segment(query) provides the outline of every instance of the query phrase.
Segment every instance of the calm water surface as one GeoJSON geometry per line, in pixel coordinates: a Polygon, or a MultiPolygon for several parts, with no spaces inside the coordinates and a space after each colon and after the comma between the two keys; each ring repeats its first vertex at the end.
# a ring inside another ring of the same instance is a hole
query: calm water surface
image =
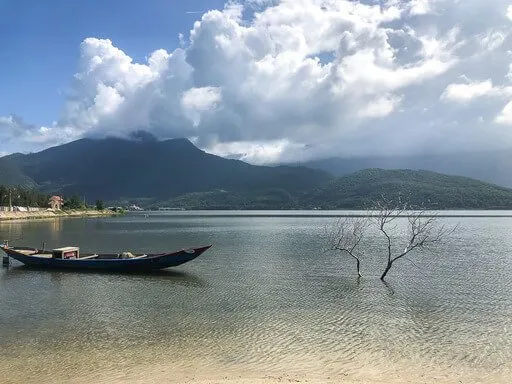
{"type": "Polygon", "coordinates": [[[117,218],[71,219],[25,223],[0,222],[0,239],[10,239],[12,243],[39,246],[44,240],[49,247],[79,245],[83,251],[113,252],[130,251],[156,252],[212,243],[214,247],[198,259],[175,269],[147,275],[58,272],[30,270],[13,261],[11,268],[0,270],[0,383],[88,381],[92,382],[114,380],[133,370],[169,369],[175,372],[191,372],[198,377],[210,371],[229,374],[288,372],[322,377],[414,381],[510,382],[512,377],[512,218],[501,213],[502,217],[473,217],[441,218],[444,224],[461,226],[448,242],[433,255],[417,255],[398,263],[389,276],[387,286],[379,281],[384,251],[378,234],[370,233],[366,246],[367,260],[363,265],[363,279],[357,281],[352,261],[339,255],[321,252],[325,230],[336,219],[318,214],[245,213],[225,214],[213,213],[172,212],[168,213],[132,214],[117,218]]]}

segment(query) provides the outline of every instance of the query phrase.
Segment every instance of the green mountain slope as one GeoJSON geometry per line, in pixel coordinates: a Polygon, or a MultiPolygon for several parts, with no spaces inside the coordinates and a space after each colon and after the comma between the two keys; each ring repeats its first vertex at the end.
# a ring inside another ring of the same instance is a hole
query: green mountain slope
{"type": "Polygon", "coordinates": [[[21,154],[14,154],[0,158],[0,185],[9,186],[17,186],[17,185],[31,188],[36,186],[36,182],[31,178],[21,171],[19,164],[19,158],[25,156],[21,154]]]}
{"type": "MultiPolygon", "coordinates": [[[[290,193],[301,193],[328,182],[332,177],[328,173],[307,168],[286,166],[273,167],[255,166],[236,160],[225,159],[200,150],[186,139],[159,141],[150,139],[140,140],[126,140],[113,138],[99,140],[83,139],[37,153],[25,155],[17,155],[10,158],[10,168],[19,170],[17,177],[34,181],[41,191],[58,192],[67,195],[80,194],[92,202],[96,199],[111,200],[150,197],[160,201],[169,199],[189,193],[207,192],[219,189],[235,192],[243,192],[270,189],[282,189],[290,193]]],[[[7,162],[2,158],[0,164],[6,166],[7,162]]]]}
{"type": "Polygon", "coordinates": [[[363,208],[380,198],[382,194],[391,197],[402,196],[411,204],[418,206],[424,206],[431,209],[512,209],[512,189],[506,188],[464,177],[445,175],[428,171],[400,170],[368,169],[335,179],[325,186],[305,195],[300,201],[301,206],[310,208],[315,207],[326,209],[363,208]]]}
{"type": "Polygon", "coordinates": [[[259,209],[266,210],[271,209],[275,210],[300,208],[298,198],[292,194],[282,189],[268,189],[264,190],[258,190],[241,192],[220,190],[208,192],[186,194],[160,203],[159,206],[175,208],[184,208],[194,210],[212,209],[225,210],[230,210],[259,209]]]}
{"type": "Polygon", "coordinates": [[[452,176],[426,171],[369,169],[338,178],[334,178],[325,172],[303,167],[282,166],[276,167],[255,166],[236,160],[225,159],[200,150],[186,139],[159,141],[153,139],[131,140],[109,138],[100,140],[83,139],[37,153],[25,155],[16,154],[0,158],[0,184],[34,186],[43,192],[58,192],[67,196],[77,194],[91,202],[99,199],[110,202],[137,203],[143,206],[160,206],[193,209],[282,209],[321,208],[326,209],[363,208],[383,194],[391,197],[400,194],[412,204],[438,209],[512,209],[512,190],[465,177],[452,176]]]}
{"type": "Polygon", "coordinates": [[[332,158],[307,162],[302,164],[310,168],[326,171],[338,177],[350,174],[357,171],[371,168],[394,169],[404,169],[427,170],[444,174],[463,176],[484,181],[503,186],[512,187],[512,149],[504,150],[465,152],[449,154],[404,156],[372,157],[348,158],[332,158]]]}

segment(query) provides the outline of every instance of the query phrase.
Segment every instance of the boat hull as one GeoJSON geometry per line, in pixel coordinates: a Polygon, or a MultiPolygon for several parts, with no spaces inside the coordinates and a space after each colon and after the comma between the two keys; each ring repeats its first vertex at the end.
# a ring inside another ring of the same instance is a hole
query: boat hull
{"type": "Polygon", "coordinates": [[[39,257],[37,255],[26,255],[13,248],[2,247],[2,250],[9,256],[27,266],[48,269],[87,270],[116,271],[132,272],[143,271],[158,270],[181,265],[195,259],[211,247],[211,246],[196,248],[169,253],[149,255],[141,258],[136,258],[118,259],[114,258],[108,259],[66,259],[39,257]]]}

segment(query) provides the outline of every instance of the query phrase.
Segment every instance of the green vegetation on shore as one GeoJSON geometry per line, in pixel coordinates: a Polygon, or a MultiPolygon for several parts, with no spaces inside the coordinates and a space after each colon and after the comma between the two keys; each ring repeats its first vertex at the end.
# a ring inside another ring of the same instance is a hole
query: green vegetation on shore
{"type": "Polygon", "coordinates": [[[18,186],[14,187],[10,187],[2,185],[0,185],[0,206],[10,206],[8,205],[16,206],[31,207],[48,208],[48,204],[50,196],[51,195],[47,194],[41,193],[34,188],[18,186]]]}
{"type": "MultiPolygon", "coordinates": [[[[0,206],[43,208],[49,208],[49,202],[52,194],[42,193],[35,188],[19,186],[10,186],[0,185],[0,206]]],[[[78,197],[78,195],[74,195],[67,198],[64,195],[62,210],[61,212],[80,211],[88,211],[92,210],[101,211],[104,209],[104,204],[102,200],[96,200],[95,206],[88,205],[86,201],[78,197]]]]}

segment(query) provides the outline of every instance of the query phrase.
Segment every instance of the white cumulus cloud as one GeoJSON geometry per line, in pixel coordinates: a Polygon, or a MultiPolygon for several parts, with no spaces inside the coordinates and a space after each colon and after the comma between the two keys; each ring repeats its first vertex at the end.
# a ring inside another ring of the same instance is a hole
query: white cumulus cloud
{"type": "MultiPolygon", "coordinates": [[[[61,116],[47,132],[17,127],[12,132],[30,132],[42,142],[49,137],[129,136],[132,131],[145,130],[160,138],[193,137],[196,144],[212,152],[260,163],[328,156],[422,152],[436,150],[448,141],[454,150],[481,145],[504,144],[504,139],[495,126],[511,122],[510,87],[507,71],[512,61],[507,51],[512,49],[510,38],[512,25],[503,12],[511,13],[506,1],[469,0],[465,1],[431,0],[384,0],[377,2],[359,0],[252,0],[242,3],[229,2],[223,10],[210,10],[194,23],[188,37],[181,36],[181,47],[170,52],[160,49],[150,54],[145,62],[137,63],[111,40],[89,37],[81,43],[79,65],[61,116]],[[487,99],[485,105],[470,109],[471,100],[487,99]],[[460,82],[461,75],[480,80],[460,82]]],[[[0,121],[0,129],[9,123],[0,121]]]]}
{"type": "Polygon", "coordinates": [[[495,89],[491,80],[485,80],[487,81],[468,83],[470,84],[450,84],[445,90],[441,97],[442,100],[455,102],[464,103],[471,101],[475,99],[483,96],[490,95],[498,93],[496,89],[495,89]]]}
{"type": "Polygon", "coordinates": [[[510,101],[496,117],[496,122],[502,124],[512,125],[512,101],[510,101]]]}
{"type": "Polygon", "coordinates": [[[201,115],[208,112],[213,112],[222,99],[222,94],[220,88],[216,87],[204,87],[200,88],[192,88],[185,91],[182,96],[181,100],[181,104],[184,114],[192,121],[194,126],[199,126],[201,119],[201,115]]]}

